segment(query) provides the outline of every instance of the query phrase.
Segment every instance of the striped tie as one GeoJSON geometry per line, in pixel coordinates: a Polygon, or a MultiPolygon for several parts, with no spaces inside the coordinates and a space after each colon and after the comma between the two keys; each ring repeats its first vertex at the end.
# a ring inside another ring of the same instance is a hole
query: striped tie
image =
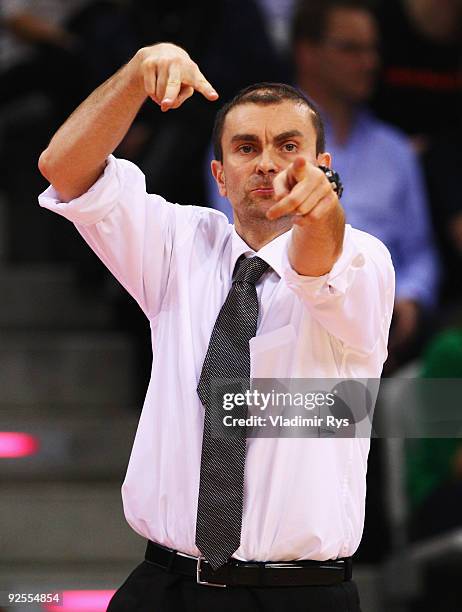
{"type": "MultiPolygon", "coordinates": [[[[270,266],[257,256],[241,261],[230,291],[219,313],[213,329],[197,389],[199,397],[205,409],[196,533],[196,544],[203,556],[216,571],[240,546],[242,519],[246,437],[245,427],[225,437],[219,437],[212,434],[213,416],[223,415],[222,402],[217,400],[213,385],[214,379],[245,379],[250,387],[250,359],[249,340],[256,335],[259,308],[255,284],[270,266]]],[[[233,407],[233,417],[246,417],[247,405],[233,407]]],[[[220,388],[220,398],[226,385],[220,388]]]]}

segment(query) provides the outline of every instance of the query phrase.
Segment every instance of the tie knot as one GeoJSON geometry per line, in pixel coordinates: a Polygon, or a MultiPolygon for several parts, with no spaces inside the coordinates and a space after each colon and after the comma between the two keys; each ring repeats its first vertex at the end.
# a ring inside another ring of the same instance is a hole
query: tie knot
{"type": "Polygon", "coordinates": [[[256,256],[249,258],[244,258],[239,265],[234,282],[246,282],[256,284],[264,272],[269,268],[269,264],[256,256]]]}

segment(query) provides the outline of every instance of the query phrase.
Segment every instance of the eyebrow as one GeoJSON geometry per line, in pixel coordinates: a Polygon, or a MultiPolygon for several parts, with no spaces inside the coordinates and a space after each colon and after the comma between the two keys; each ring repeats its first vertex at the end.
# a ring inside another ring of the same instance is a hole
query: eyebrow
{"type": "MultiPolygon", "coordinates": [[[[292,138],[302,138],[303,134],[298,130],[290,130],[275,136],[274,141],[278,143],[292,138]]],[[[231,143],[240,142],[259,142],[260,139],[254,134],[235,134],[231,139],[231,143]]]]}
{"type": "Polygon", "coordinates": [[[251,142],[257,142],[260,140],[259,139],[256,135],[252,134],[237,134],[232,137],[231,142],[240,142],[244,141],[251,142]]]}
{"type": "Polygon", "coordinates": [[[278,135],[274,138],[275,142],[279,142],[294,138],[303,138],[303,134],[298,130],[291,130],[282,133],[278,135]]]}

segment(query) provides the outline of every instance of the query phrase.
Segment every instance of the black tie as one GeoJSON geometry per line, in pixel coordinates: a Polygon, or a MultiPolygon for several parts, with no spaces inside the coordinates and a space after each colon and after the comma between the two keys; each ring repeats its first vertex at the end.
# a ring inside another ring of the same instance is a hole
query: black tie
{"type": "MultiPolygon", "coordinates": [[[[240,546],[242,519],[245,459],[246,451],[246,430],[242,428],[227,437],[212,436],[212,421],[217,409],[223,417],[222,404],[217,405],[213,384],[213,379],[247,379],[250,387],[250,361],[249,340],[256,335],[258,315],[258,300],[255,284],[270,265],[258,257],[242,259],[231,288],[215,322],[197,389],[199,397],[205,409],[196,533],[196,544],[204,557],[212,566],[214,570],[223,565],[240,546]]],[[[246,417],[247,406],[233,408],[232,417],[246,417]]]]}

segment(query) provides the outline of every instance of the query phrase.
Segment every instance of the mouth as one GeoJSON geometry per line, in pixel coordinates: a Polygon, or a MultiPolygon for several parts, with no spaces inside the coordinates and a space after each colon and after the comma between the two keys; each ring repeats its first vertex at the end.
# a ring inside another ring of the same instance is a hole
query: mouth
{"type": "Polygon", "coordinates": [[[274,189],[271,187],[259,187],[253,190],[250,192],[259,196],[270,197],[274,196],[274,189]]]}

